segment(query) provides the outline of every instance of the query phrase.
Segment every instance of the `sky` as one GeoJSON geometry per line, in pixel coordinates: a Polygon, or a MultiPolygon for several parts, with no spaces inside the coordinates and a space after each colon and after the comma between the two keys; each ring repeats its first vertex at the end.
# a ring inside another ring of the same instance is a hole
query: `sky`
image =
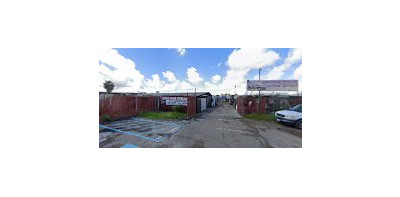
{"type": "Polygon", "coordinates": [[[258,72],[261,67],[261,80],[294,79],[299,80],[299,91],[302,92],[302,53],[301,49],[295,48],[197,48],[115,48],[113,49],[104,49],[100,51],[99,70],[99,91],[106,91],[103,87],[104,81],[111,80],[115,85],[113,92],[142,92],[153,93],[157,91],[164,92],[194,92],[196,87],[196,92],[201,92],[205,91],[214,94],[234,94],[236,85],[236,93],[240,95],[246,94],[246,80],[258,80],[259,76],[258,72]]]}

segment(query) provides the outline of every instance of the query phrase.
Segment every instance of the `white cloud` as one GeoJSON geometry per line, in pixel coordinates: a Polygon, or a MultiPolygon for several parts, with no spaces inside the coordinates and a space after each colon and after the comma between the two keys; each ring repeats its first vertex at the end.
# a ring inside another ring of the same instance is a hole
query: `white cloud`
{"type": "Polygon", "coordinates": [[[298,80],[299,84],[298,83],[299,87],[299,92],[302,92],[302,63],[301,65],[297,67],[297,68],[293,73],[293,78],[298,80]]]}
{"type": "Polygon", "coordinates": [[[203,80],[203,78],[201,78],[199,73],[198,73],[196,68],[192,67],[191,67],[187,69],[187,77],[189,82],[191,82],[191,83],[196,85],[197,84],[203,80]]]}
{"type": "Polygon", "coordinates": [[[182,81],[180,84],[180,90],[183,91],[188,91],[192,92],[194,91],[194,87],[189,83],[185,81],[182,81]]]}
{"type": "Polygon", "coordinates": [[[173,72],[169,71],[165,71],[167,72],[162,72],[163,76],[170,82],[174,82],[177,81],[177,80],[173,72]]]}
{"type": "Polygon", "coordinates": [[[237,50],[234,50],[230,55],[228,58],[228,64],[231,69],[237,69],[235,70],[242,69],[244,70],[249,69],[256,69],[271,65],[276,62],[279,58],[279,55],[273,51],[265,49],[241,49],[237,50]]]}
{"type": "Polygon", "coordinates": [[[283,64],[274,68],[267,74],[266,79],[269,80],[274,80],[281,79],[284,75],[286,70],[290,68],[291,66],[291,64],[290,64],[284,63],[286,64],[283,64]]]}
{"type": "MultiPolygon", "coordinates": [[[[235,49],[228,57],[226,63],[228,67],[225,76],[215,75],[209,81],[205,81],[200,75],[198,71],[194,66],[187,69],[187,79],[183,80],[179,80],[172,71],[163,71],[161,78],[159,74],[153,74],[150,79],[146,79],[136,68],[134,61],[123,57],[115,49],[109,49],[101,52],[100,57],[101,62],[99,67],[100,89],[105,91],[102,87],[102,83],[107,79],[111,79],[116,86],[116,92],[133,92],[142,91],[150,93],[158,91],[163,92],[193,92],[196,86],[198,92],[203,91],[209,91],[213,94],[229,93],[234,94],[236,85],[237,94],[244,94],[246,91],[246,86],[247,76],[250,70],[254,69],[263,68],[273,65],[280,58],[278,54],[271,50],[265,49],[235,49]],[[110,70],[109,66],[113,67],[110,70]]],[[[270,74],[274,76],[280,76],[294,64],[301,60],[301,50],[291,50],[288,55],[283,64],[271,70],[270,74]]],[[[293,73],[293,78],[299,79],[299,85],[301,90],[301,65],[293,73]]],[[[184,56],[187,52],[186,50],[180,49],[184,56]]],[[[218,63],[217,67],[222,65],[218,63]]],[[[258,73],[256,77],[258,80],[258,73]]]]}
{"type": "Polygon", "coordinates": [[[251,69],[256,69],[265,67],[273,65],[280,58],[278,54],[272,50],[264,49],[236,49],[229,55],[227,63],[229,67],[221,83],[216,89],[220,90],[215,93],[229,93],[233,94],[235,91],[235,84],[236,86],[236,92],[239,94],[244,94],[246,91],[246,77],[251,69]]]}
{"type": "Polygon", "coordinates": [[[148,92],[154,92],[158,91],[163,92],[194,92],[195,86],[197,89],[197,91],[209,91],[204,85],[203,83],[199,83],[203,81],[203,80],[195,67],[191,67],[187,69],[187,81],[185,80],[180,81],[180,80],[176,78],[174,73],[170,71],[161,72],[166,80],[166,81],[161,80],[157,74],[153,75],[151,80],[147,79],[146,79],[145,83],[145,87],[143,91],[148,92]]]}
{"type": "Polygon", "coordinates": [[[187,50],[184,48],[176,48],[177,52],[178,52],[179,56],[185,56],[183,55],[187,54],[187,50]]]}
{"type": "Polygon", "coordinates": [[[215,94],[217,93],[215,92],[219,90],[219,86],[216,84],[209,82],[205,82],[204,85],[205,85],[204,88],[200,88],[197,90],[202,91],[212,92],[210,93],[215,94]]]}
{"type": "Polygon", "coordinates": [[[227,92],[233,94],[235,89],[235,84],[237,87],[237,93],[240,94],[244,94],[246,90],[246,83],[247,79],[245,78],[249,71],[247,70],[227,70],[227,73],[220,85],[219,89],[223,90],[223,92],[227,92]],[[244,83],[244,87],[243,85],[244,83]]]}
{"type": "Polygon", "coordinates": [[[221,76],[219,75],[214,75],[212,78],[212,82],[214,83],[218,83],[221,79],[221,76]]]}
{"type": "MultiPolygon", "coordinates": [[[[158,74],[153,74],[150,79],[146,79],[136,68],[135,62],[120,55],[117,50],[111,49],[105,49],[100,52],[99,77],[99,91],[105,91],[103,84],[105,80],[110,80],[115,84],[114,92],[132,92],[143,91],[149,93],[159,91],[163,92],[164,91],[171,92],[194,91],[194,87],[188,81],[179,81],[173,72],[169,71],[162,72],[163,77],[165,77],[166,81],[162,80],[158,74]]],[[[192,67],[188,69],[188,79],[191,79],[192,84],[203,80],[200,76],[196,69],[192,67]]]]}
{"type": "Polygon", "coordinates": [[[116,92],[135,92],[140,90],[144,77],[136,67],[135,63],[133,61],[122,56],[116,50],[112,49],[105,49],[100,51],[99,77],[99,87],[100,91],[106,91],[103,87],[103,83],[107,80],[111,80],[115,85],[114,90],[116,92]],[[113,69],[109,68],[112,67],[113,69]]]}
{"type": "Polygon", "coordinates": [[[281,79],[284,75],[287,70],[294,64],[302,60],[302,53],[301,49],[291,49],[289,52],[287,57],[282,65],[275,67],[264,77],[262,78],[265,78],[269,80],[274,80],[281,79]]]}
{"type": "Polygon", "coordinates": [[[294,79],[298,79],[302,78],[302,65],[298,66],[297,68],[293,73],[293,77],[294,79]]]}
{"type": "Polygon", "coordinates": [[[293,64],[301,60],[302,60],[302,50],[297,48],[295,49],[290,50],[288,56],[285,61],[287,62],[285,63],[289,63],[293,64]]]}
{"type": "Polygon", "coordinates": [[[176,78],[174,73],[170,71],[165,71],[167,72],[162,72],[163,76],[167,79],[167,82],[163,83],[166,85],[162,88],[162,91],[172,92],[176,92],[180,90],[182,90],[183,85],[184,87],[184,89],[188,89],[188,87],[186,84],[186,83],[181,82],[176,78]]]}
{"type": "Polygon", "coordinates": [[[169,71],[162,72],[163,75],[166,80],[165,81],[161,79],[159,75],[157,74],[152,75],[152,79],[147,79],[145,80],[143,89],[140,91],[143,91],[149,93],[153,93],[157,91],[164,92],[194,92],[194,88],[191,83],[190,83],[186,81],[181,81],[176,78],[174,73],[170,71],[169,71]]]}
{"type": "Polygon", "coordinates": [[[145,82],[145,88],[147,91],[154,92],[158,91],[164,88],[165,82],[161,80],[159,75],[157,74],[153,74],[152,77],[152,79],[146,79],[145,82]]]}

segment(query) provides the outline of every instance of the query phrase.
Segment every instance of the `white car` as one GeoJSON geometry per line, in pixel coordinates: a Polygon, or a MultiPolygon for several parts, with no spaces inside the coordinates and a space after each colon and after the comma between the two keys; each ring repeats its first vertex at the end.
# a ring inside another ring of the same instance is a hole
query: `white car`
{"type": "Polygon", "coordinates": [[[291,124],[295,126],[296,128],[301,129],[302,127],[302,104],[299,104],[294,107],[287,110],[283,110],[275,112],[275,117],[278,122],[282,122],[291,124]]]}

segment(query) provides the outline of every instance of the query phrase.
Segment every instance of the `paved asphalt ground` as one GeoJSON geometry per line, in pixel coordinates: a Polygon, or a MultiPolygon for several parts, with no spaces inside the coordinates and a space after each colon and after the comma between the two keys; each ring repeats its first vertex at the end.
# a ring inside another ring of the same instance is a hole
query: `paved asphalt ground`
{"type": "Polygon", "coordinates": [[[100,147],[150,147],[199,148],[257,148],[264,147],[269,148],[273,147],[280,148],[302,148],[302,131],[289,126],[280,124],[275,121],[261,121],[245,119],[238,114],[233,106],[222,101],[218,106],[206,110],[196,117],[188,121],[171,121],[180,125],[179,129],[174,130],[173,134],[169,133],[160,141],[153,141],[142,137],[119,132],[112,132],[108,129],[100,128],[100,147]]]}

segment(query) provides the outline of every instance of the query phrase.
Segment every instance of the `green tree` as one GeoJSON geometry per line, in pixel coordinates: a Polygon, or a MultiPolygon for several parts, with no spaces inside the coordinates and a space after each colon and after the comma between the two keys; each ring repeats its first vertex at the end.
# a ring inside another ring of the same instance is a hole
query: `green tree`
{"type": "Polygon", "coordinates": [[[114,85],[112,81],[106,81],[103,83],[103,87],[107,90],[107,93],[111,93],[115,86],[114,85]]]}

